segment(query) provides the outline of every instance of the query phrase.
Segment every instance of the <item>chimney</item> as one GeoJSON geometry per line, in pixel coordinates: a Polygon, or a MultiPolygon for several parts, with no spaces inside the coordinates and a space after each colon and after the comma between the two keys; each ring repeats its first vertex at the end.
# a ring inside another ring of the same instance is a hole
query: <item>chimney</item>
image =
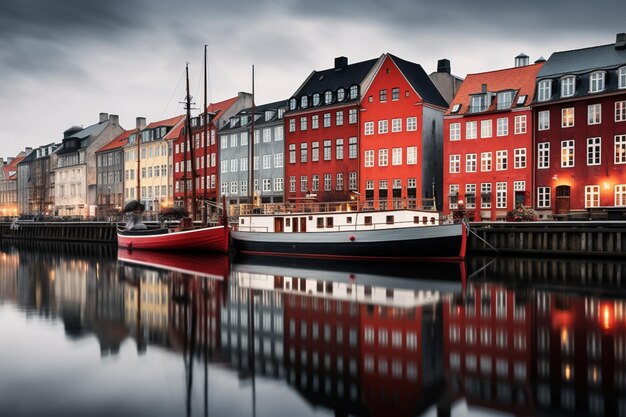
{"type": "Polygon", "coordinates": [[[541,56],[534,62],[535,64],[542,63],[546,62],[546,59],[542,56],[541,56]]]}
{"type": "Polygon", "coordinates": [[[16,158],[12,157],[7,157],[6,165],[10,165],[13,161],[16,158]]]}
{"type": "Polygon", "coordinates": [[[342,69],[348,65],[348,58],[344,56],[340,56],[342,57],[336,57],[334,63],[335,63],[334,68],[336,70],[342,69]]]}
{"type": "Polygon", "coordinates": [[[137,117],[136,120],[136,129],[140,131],[144,129],[146,126],[146,118],[144,117],[137,117]]]}
{"type": "Polygon", "coordinates": [[[439,59],[437,65],[437,73],[444,73],[451,74],[451,64],[449,59],[439,59]]]}
{"type": "Polygon", "coordinates": [[[616,36],[616,40],[615,49],[618,50],[622,50],[626,49],[626,33],[618,33],[616,36]]]}
{"type": "Polygon", "coordinates": [[[108,113],[104,113],[102,111],[99,115],[99,123],[101,123],[108,120],[108,113]]]}
{"type": "Polygon", "coordinates": [[[31,147],[26,147],[25,150],[25,156],[29,155],[33,150],[33,148],[31,147]]]}
{"type": "Polygon", "coordinates": [[[110,124],[120,125],[119,124],[119,116],[117,115],[110,114],[109,117],[110,124]]]}
{"type": "Polygon", "coordinates": [[[481,93],[486,93],[487,91],[487,84],[482,84],[481,87],[481,93]]]}
{"type": "Polygon", "coordinates": [[[523,53],[521,53],[516,57],[515,58],[515,67],[521,67],[529,65],[529,57],[523,53]]]}

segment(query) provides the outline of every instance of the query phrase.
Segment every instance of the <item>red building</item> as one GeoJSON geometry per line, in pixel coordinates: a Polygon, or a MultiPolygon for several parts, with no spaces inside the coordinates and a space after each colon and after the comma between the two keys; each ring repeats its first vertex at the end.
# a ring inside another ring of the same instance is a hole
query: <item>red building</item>
{"type": "Polygon", "coordinates": [[[516,66],[512,68],[468,75],[461,86],[444,118],[444,190],[445,196],[444,213],[449,214],[462,204],[478,219],[492,220],[502,218],[519,204],[532,205],[531,189],[532,179],[532,112],[530,106],[533,100],[535,78],[542,66],[541,62],[528,66],[528,56],[521,55],[516,58],[516,66]]]}
{"type": "Polygon", "coordinates": [[[594,207],[607,213],[621,206],[617,217],[623,219],[626,203],[626,112],[626,34],[617,34],[617,43],[587,48],[553,53],[537,75],[537,96],[533,104],[536,151],[535,166],[537,210],[546,215],[567,215],[594,207]]]}
{"type": "MultiPolygon", "coordinates": [[[[186,130],[182,129],[179,136],[173,139],[174,193],[174,199],[181,205],[185,192],[185,186],[183,182],[186,178],[187,199],[189,208],[192,194],[192,180],[191,171],[193,154],[193,165],[196,175],[196,182],[195,186],[197,200],[203,200],[206,186],[207,198],[211,201],[215,201],[219,195],[219,151],[217,139],[219,129],[228,123],[230,117],[236,114],[244,108],[251,106],[253,97],[247,93],[239,93],[238,96],[216,103],[210,103],[205,113],[191,119],[191,131],[193,148],[192,153],[185,144],[187,143],[186,130]],[[209,122],[207,129],[208,142],[204,140],[204,121],[207,114],[209,122]]],[[[198,213],[202,210],[199,203],[197,207],[198,213]]]]}
{"type": "Polygon", "coordinates": [[[439,176],[442,118],[447,104],[422,67],[384,53],[380,58],[349,65],[346,57],[336,58],[334,68],[321,71],[314,71],[289,101],[289,110],[286,115],[285,143],[287,155],[285,170],[286,184],[286,200],[315,195],[318,201],[343,201],[358,195],[383,206],[399,205],[409,199],[432,196],[432,179],[439,176]]]}

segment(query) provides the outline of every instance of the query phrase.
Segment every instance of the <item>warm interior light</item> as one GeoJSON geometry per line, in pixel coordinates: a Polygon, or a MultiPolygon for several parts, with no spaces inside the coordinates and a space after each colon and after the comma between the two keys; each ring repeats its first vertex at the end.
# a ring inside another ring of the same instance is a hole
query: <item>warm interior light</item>
{"type": "Polygon", "coordinates": [[[605,181],[603,185],[604,185],[604,188],[605,190],[609,190],[610,188],[610,183],[607,181],[605,181]]]}
{"type": "Polygon", "coordinates": [[[564,374],[565,380],[569,381],[571,378],[571,366],[568,364],[565,365],[564,374]]]}

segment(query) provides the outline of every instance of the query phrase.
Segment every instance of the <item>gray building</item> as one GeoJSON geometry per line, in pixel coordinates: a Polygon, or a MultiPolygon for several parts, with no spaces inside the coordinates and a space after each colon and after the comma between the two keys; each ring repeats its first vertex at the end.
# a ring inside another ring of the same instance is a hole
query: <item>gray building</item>
{"type": "Polygon", "coordinates": [[[96,170],[97,174],[96,195],[96,217],[105,219],[120,213],[124,205],[124,146],[128,143],[129,137],[136,135],[136,129],[126,131],[121,134],[96,152],[96,170]]]}
{"type": "Polygon", "coordinates": [[[56,165],[56,152],[59,148],[60,144],[51,143],[36,148],[25,158],[18,165],[18,213],[28,215],[50,215],[54,214],[54,195],[55,177],[54,168],[56,165]]]}
{"type": "Polygon", "coordinates": [[[254,139],[252,145],[254,156],[250,165],[250,138],[253,127],[253,109],[248,107],[230,118],[219,132],[220,155],[220,195],[225,195],[230,206],[235,206],[246,203],[250,203],[250,167],[253,166],[253,173],[254,195],[257,203],[280,203],[284,201],[284,113],[287,107],[287,100],[254,107],[254,139]]]}

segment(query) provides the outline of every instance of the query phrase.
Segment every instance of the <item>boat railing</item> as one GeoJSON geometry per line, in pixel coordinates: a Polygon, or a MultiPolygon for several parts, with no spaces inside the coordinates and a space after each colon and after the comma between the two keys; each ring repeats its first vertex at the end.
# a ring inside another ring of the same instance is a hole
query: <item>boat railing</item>
{"type": "Polygon", "coordinates": [[[398,209],[407,209],[437,212],[434,203],[434,199],[430,198],[418,199],[413,199],[399,198],[390,200],[368,200],[362,201],[356,200],[329,202],[319,202],[306,199],[290,201],[283,203],[241,204],[231,206],[230,211],[231,217],[247,216],[254,214],[264,214],[268,215],[273,214],[298,213],[319,213],[340,212],[363,211],[391,210],[398,209]]]}

